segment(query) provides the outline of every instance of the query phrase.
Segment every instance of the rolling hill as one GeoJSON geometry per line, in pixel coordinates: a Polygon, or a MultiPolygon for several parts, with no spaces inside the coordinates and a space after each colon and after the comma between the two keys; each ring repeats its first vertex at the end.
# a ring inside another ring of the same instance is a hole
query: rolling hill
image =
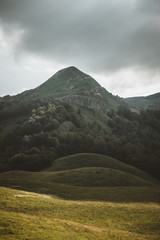
{"type": "Polygon", "coordinates": [[[155,186],[154,184],[148,181],[130,174],[117,170],[111,168],[89,167],[87,168],[83,168],[70,170],[61,172],[53,173],[45,178],[43,179],[53,182],[77,186],[100,187],[113,187],[140,186],[155,186]]]}
{"type": "Polygon", "coordinates": [[[94,168],[92,167],[114,169],[128,173],[144,179],[148,181],[154,182],[157,183],[157,181],[149,175],[142,171],[130,165],[126,164],[111,157],[98,154],[88,153],[79,153],[81,154],[76,154],[57,159],[53,163],[50,167],[44,170],[45,171],[61,171],[74,169],[81,168],[94,168]]]}
{"type": "Polygon", "coordinates": [[[142,171],[109,157],[95,154],[77,154],[56,160],[61,168],[62,169],[57,171],[54,165],[47,170],[40,172],[14,171],[5,172],[0,174],[0,185],[3,186],[41,193],[53,194],[53,195],[67,199],[84,200],[92,200],[115,201],[117,202],[122,201],[142,201],[154,201],[160,197],[159,182],[142,171]]]}

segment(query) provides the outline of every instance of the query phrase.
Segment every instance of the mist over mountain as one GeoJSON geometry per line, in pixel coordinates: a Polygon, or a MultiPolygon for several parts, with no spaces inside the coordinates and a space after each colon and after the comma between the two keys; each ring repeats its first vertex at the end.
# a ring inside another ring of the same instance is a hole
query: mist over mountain
{"type": "MultiPolygon", "coordinates": [[[[113,95],[98,84],[95,79],[72,66],[59,71],[48,80],[41,85],[34,89],[29,90],[15,96],[6,96],[0,99],[0,142],[1,146],[0,155],[0,171],[14,170],[23,170],[36,171],[41,170],[51,165],[57,158],[77,153],[97,153],[113,157],[121,161],[141,169],[149,173],[159,179],[160,161],[160,126],[160,111],[151,107],[137,112],[133,111],[129,101],[113,95]]],[[[151,101],[155,100],[159,94],[154,96],[146,97],[151,101]]]]}

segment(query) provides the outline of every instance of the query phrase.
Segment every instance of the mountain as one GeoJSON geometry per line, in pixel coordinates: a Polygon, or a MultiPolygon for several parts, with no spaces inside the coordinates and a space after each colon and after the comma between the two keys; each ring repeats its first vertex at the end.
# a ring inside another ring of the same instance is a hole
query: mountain
{"type": "Polygon", "coordinates": [[[99,85],[93,78],[74,67],[71,67],[61,70],[44,83],[35,89],[29,90],[15,96],[6,96],[0,99],[0,172],[12,170],[40,171],[52,165],[56,159],[78,153],[94,153],[109,156],[147,172],[157,178],[159,178],[160,164],[160,114],[158,110],[148,111],[144,111],[137,114],[131,111],[127,104],[120,98],[113,95],[99,85]]]}
{"type": "Polygon", "coordinates": [[[160,110],[160,93],[155,93],[157,94],[150,95],[146,97],[133,97],[125,98],[124,101],[132,107],[143,110],[147,110],[148,108],[148,110],[152,109],[156,110],[160,110]]]}
{"type": "Polygon", "coordinates": [[[90,76],[82,72],[75,67],[71,66],[71,67],[66,68],[59,71],[55,74],[48,80],[38,87],[32,90],[27,91],[23,93],[18,96],[19,99],[28,97],[31,98],[56,98],[77,104],[81,106],[96,110],[107,111],[112,108],[117,110],[118,105],[122,103],[122,99],[118,97],[114,96],[105,89],[94,79],[90,76]]]}

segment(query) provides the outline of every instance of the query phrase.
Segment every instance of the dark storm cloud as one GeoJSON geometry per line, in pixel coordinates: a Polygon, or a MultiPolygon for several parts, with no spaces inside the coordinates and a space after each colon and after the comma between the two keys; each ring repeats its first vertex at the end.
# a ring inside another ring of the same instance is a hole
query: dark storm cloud
{"type": "Polygon", "coordinates": [[[31,53],[35,53],[47,58],[53,59],[62,63],[66,64],[74,63],[75,65],[84,66],[93,71],[109,72],[132,67],[149,70],[154,70],[158,71],[160,67],[160,0],[118,0],[120,1],[95,0],[82,1],[68,0],[0,0],[0,15],[1,25],[6,34],[10,34],[14,30],[23,30],[20,40],[17,44],[15,50],[16,54],[31,53]]]}

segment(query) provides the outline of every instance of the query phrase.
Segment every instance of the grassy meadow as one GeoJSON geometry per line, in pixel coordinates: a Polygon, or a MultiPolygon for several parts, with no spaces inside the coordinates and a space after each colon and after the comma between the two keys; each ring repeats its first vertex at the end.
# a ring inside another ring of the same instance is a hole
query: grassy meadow
{"type": "Polygon", "coordinates": [[[160,240],[160,193],[159,182],[144,172],[112,158],[94,154],[77,154],[69,157],[59,159],[55,161],[51,167],[40,172],[28,172],[19,170],[0,173],[0,240],[41,240],[45,239],[66,240],[129,240],[160,240]]]}
{"type": "Polygon", "coordinates": [[[3,240],[10,239],[8,240],[27,239],[31,240],[40,239],[78,239],[90,239],[117,240],[121,239],[132,240],[148,240],[146,239],[158,240],[160,235],[160,209],[158,203],[118,203],[94,201],[73,201],[65,200],[49,195],[39,194],[17,190],[13,190],[6,188],[0,188],[0,197],[1,201],[0,208],[0,239],[3,240]]]}

